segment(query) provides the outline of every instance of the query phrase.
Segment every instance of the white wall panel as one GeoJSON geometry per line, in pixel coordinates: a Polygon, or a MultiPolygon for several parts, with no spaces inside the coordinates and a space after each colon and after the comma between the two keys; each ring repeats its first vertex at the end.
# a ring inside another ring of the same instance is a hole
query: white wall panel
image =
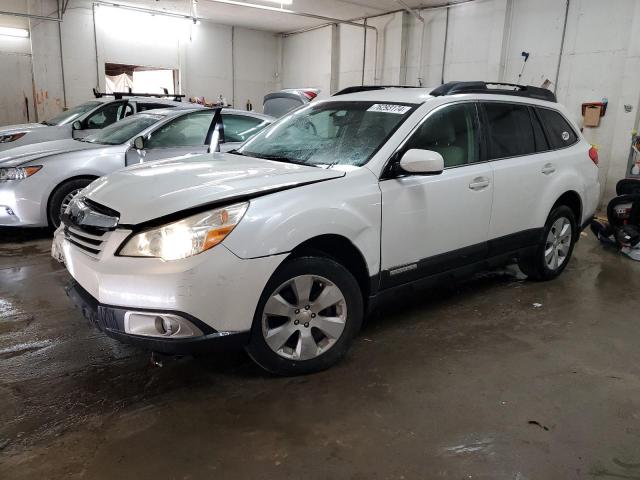
{"type": "Polygon", "coordinates": [[[235,106],[244,109],[248,100],[253,104],[254,110],[262,112],[262,101],[265,95],[280,88],[280,38],[271,33],[241,28],[234,28],[234,48],[235,106]]]}
{"type": "Polygon", "coordinates": [[[283,88],[292,88],[307,87],[318,88],[322,90],[322,95],[329,95],[331,88],[332,42],[332,27],[327,27],[300,34],[289,36],[283,39],[283,50],[282,83],[283,88]]]}

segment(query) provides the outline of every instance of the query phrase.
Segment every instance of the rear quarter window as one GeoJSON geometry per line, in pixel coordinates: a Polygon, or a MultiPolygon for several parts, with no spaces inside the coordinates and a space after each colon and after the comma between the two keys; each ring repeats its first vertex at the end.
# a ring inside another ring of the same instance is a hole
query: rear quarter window
{"type": "Polygon", "coordinates": [[[546,131],[549,142],[552,149],[557,149],[572,145],[577,142],[577,136],[574,130],[569,123],[559,112],[545,108],[537,107],[536,110],[546,131]]]}

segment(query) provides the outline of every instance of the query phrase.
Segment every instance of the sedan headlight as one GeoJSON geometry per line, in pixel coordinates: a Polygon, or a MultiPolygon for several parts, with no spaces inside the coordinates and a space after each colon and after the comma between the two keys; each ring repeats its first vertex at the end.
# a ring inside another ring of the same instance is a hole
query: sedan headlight
{"type": "Polygon", "coordinates": [[[203,252],[219,244],[235,227],[243,217],[250,203],[244,202],[208,211],[191,216],[179,221],[137,234],[130,238],[119,251],[118,255],[123,256],[161,258],[165,260],[176,260],[192,256],[203,252]]]}
{"type": "Polygon", "coordinates": [[[0,168],[0,181],[19,180],[27,178],[31,176],[40,170],[43,166],[28,166],[26,167],[16,167],[0,168]]]}
{"type": "Polygon", "coordinates": [[[21,133],[1,135],[0,136],[0,143],[9,143],[17,140],[21,138],[25,135],[26,135],[26,131],[21,133]]]}

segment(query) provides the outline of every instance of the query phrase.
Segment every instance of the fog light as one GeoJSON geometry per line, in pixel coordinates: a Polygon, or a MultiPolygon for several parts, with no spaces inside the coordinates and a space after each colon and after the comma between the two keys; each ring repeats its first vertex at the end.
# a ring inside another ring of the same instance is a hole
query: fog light
{"type": "Polygon", "coordinates": [[[204,333],[189,321],[175,314],[171,314],[129,311],[125,314],[124,321],[124,328],[126,333],[144,336],[174,338],[186,338],[200,336],[204,333]]]}

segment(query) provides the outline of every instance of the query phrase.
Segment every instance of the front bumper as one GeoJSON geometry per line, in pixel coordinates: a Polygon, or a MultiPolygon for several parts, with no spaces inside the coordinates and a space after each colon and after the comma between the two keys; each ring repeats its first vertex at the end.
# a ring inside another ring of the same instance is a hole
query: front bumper
{"type": "Polygon", "coordinates": [[[249,331],[237,332],[217,332],[202,322],[181,312],[157,312],[161,313],[176,313],[188,319],[203,330],[204,335],[198,337],[174,339],[143,336],[130,334],[125,332],[124,321],[126,313],[132,309],[121,307],[114,307],[101,304],[77,283],[73,281],[66,289],[67,294],[75,306],[80,309],[84,317],[92,324],[109,336],[124,343],[134,345],[152,351],[168,354],[195,354],[240,348],[247,344],[249,337],[249,331]]]}
{"type": "Polygon", "coordinates": [[[30,178],[16,181],[6,181],[0,182],[0,226],[32,227],[47,226],[47,221],[42,212],[42,207],[40,199],[41,194],[40,189],[34,189],[30,178]]]}
{"type": "Polygon", "coordinates": [[[71,275],[99,304],[143,311],[182,312],[192,318],[198,319],[216,332],[241,332],[250,330],[258,301],[267,282],[287,254],[250,259],[240,259],[222,244],[200,254],[182,260],[166,261],[155,258],[142,258],[120,257],[114,254],[129,235],[129,230],[119,229],[106,233],[98,254],[89,254],[70,242],[61,227],[55,233],[52,254],[65,265],[71,275]]]}

